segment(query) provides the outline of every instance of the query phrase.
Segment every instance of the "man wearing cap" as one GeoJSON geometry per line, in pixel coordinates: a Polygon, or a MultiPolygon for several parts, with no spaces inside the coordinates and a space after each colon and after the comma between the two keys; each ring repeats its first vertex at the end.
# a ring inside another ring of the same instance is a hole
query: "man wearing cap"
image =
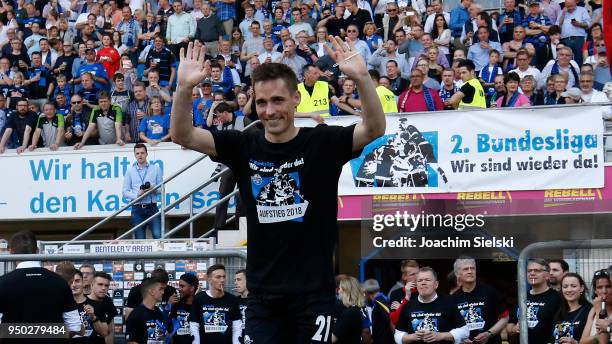
{"type": "Polygon", "coordinates": [[[193,299],[198,289],[199,283],[198,279],[194,273],[184,273],[179,280],[179,287],[177,295],[179,299],[178,303],[172,305],[170,313],[170,321],[172,324],[171,334],[173,334],[173,343],[178,344],[192,344],[193,338],[190,332],[190,327],[188,319],[192,308],[193,299]]]}
{"type": "Polygon", "coordinates": [[[573,88],[568,88],[566,91],[562,92],[560,96],[564,99],[564,104],[573,104],[582,103],[583,101],[581,96],[582,94],[581,90],[579,88],[571,87],[573,88]]]}
{"type": "Polygon", "coordinates": [[[86,63],[81,65],[78,71],[78,77],[72,80],[74,84],[80,84],[82,75],[89,72],[93,78],[94,84],[97,89],[100,90],[106,89],[108,82],[108,77],[104,68],[102,64],[95,62],[96,56],[96,51],[93,49],[88,49],[85,51],[86,63]]]}
{"type": "Polygon", "coordinates": [[[526,32],[525,41],[532,44],[536,50],[536,59],[540,62],[538,65],[543,65],[548,61],[540,61],[540,50],[545,46],[547,39],[547,34],[549,29],[552,24],[551,20],[540,12],[540,3],[536,0],[532,0],[528,2],[529,10],[529,14],[525,16],[522,25],[525,29],[526,32]]]}
{"type": "Polygon", "coordinates": [[[373,343],[391,343],[393,340],[393,336],[390,325],[390,312],[385,295],[380,292],[380,287],[378,281],[374,279],[369,279],[364,282],[363,286],[366,296],[366,306],[367,316],[371,323],[370,331],[372,335],[373,343]]]}

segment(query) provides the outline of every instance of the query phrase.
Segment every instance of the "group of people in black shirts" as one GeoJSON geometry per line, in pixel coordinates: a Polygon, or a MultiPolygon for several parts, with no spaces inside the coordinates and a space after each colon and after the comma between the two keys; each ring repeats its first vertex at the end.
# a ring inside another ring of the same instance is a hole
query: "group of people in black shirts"
{"type": "MultiPolygon", "coordinates": [[[[415,260],[402,261],[402,279],[391,290],[388,297],[381,293],[376,280],[368,280],[362,285],[368,301],[363,314],[369,325],[368,334],[373,340],[363,341],[370,343],[501,343],[505,341],[518,344],[519,327],[518,306],[510,307],[498,290],[477,280],[476,260],[468,257],[460,257],[455,262],[449,279],[456,282],[448,294],[439,293],[437,272],[429,267],[420,267],[415,260]]],[[[529,260],[527,267],[527,282],[530,289],[527,296],[527,318],[529,343],[601,343],[609,343],[612,321],[612,286],[610,268],[595,271],[590,287],[579,274],[570,272],[568,264],[562,260],[534,259],[529,260]]]]}
{"type": "MultiPolygon", "coordinates": [[[[390,291],[388,297],[381,292],[377,280],[370,279],[361,284],[353,276],[337,275],[337,307],[329,319],[317,319],[318,328],[313,337],[313,342],[350,343],[487,343],[518,342],[519,326],[517,306],[510,307],[500,291],[477,280],[476,260],[460,256],[454,263],[451,280],[456,281],[448,294],[440,292],[437,272],[429,267],[420,267],[415,260],[404,260],[401,266],[402,278],[390,291]]],[[[236,271],[234,278],[236,296],[225,291],[226,271],[224,265],[216,264],[207,268],[207,288],[200,291],[200,282],[194,273],[185,273],[180,277],[177,289],[169,285],[168,273],[160,267],[130,291],[125,310],[127,344],[196,343],[253,343],[244,333],[248,293],[245,270],[236,271]]],[[[15,270],[0,277],[0,314],[2,323],[36,323],[65,324],[71,343],[109,343],[106,339],[114,337],[114,320],[118,313],[108,293],[112,276],[103,272],[96,272],[92,265],[83,264],[78,271],[71,262],[59,262],[54,273],[42,267],[40,262],[20,262],[15,270]]],[[[527,319],[529,343],[600,343],[609,343],[612,324],[612,267],[595,271],[590,285],[577,273],[569,272],[569,265],[563,260],[546,260],[534,258],[527,262],[527,282],[530,288],[527,297],[527,319]]],[[[36,238],[31,232],[23,231],[14,235],[10,242],[10,251],[14,254],[37,253],[36,238]]],[[[38,341],[46,343],[67,342],[60,339],[45,338],[38,341]]]]}

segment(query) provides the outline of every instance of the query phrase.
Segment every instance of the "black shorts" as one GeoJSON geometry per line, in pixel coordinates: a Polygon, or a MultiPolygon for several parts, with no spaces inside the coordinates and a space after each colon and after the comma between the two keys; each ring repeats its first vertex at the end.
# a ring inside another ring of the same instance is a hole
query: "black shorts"
{"type": "Polygon", "coordinates": [[[296,296],[280,295],[275,296],[267,295],[248,295],[246,314],[246,330],[245,343],[261,344],[290,344],[331,343],[332,326],[335,319],[333,315],[335,300],[334,295],[309,294],[296,296]]]}

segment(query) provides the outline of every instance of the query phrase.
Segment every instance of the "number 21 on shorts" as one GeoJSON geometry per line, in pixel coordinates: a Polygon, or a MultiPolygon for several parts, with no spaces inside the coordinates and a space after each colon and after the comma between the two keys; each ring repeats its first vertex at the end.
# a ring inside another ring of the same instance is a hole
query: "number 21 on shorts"
{"type": "Polygon", "coordinates": [[[332,318],[330,315],[324,316],[326,315],[320,315],[316,317],[315,324],[317,328],[315,333],[312,338],[312,342],[317,342],[326,343],[331,342],[329,339],[330,335],[330,331],[332,323],[332,318]]]}

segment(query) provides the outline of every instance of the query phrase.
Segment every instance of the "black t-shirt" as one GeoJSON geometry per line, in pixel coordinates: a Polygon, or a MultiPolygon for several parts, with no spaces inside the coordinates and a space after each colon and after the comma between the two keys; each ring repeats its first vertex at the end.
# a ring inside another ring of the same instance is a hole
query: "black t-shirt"
{"type": "Polygon", "coordinates": [[[100,336],[100,334],[95,330],[93,320],[91,316],[87,314],[84,309],[85,305],[90,305],[94,308],[94,313],[97,319],[102,322],[108,322],[104,308],[102,302],[95,301],[87,297],[85,301],[77,304],[80,317],[82,323],[85,329],[85,334],[81,337],[76,337],[71,339],[70,343],[78,344],[93,343],[101,344],[105,343],[104,337],[100,336]]]}
{"type": "Polygon", "coordinates": [[[113,322],[115,316],[119,315],[118,309],[115,306],[112,299],[108,296],[106,296],[101,302],[103,311],[107,320],[105,321],[110,324],[112,322],[113,322]]]}
{"type": "MultiPolygon", "coordinates": [[[[126,307],[135,308],[143,302],[143,298],[141,290],[141,285],[138,285],[130,289],[127,300],[126,307]]],[[[176,289],[173,287],[168,285],[165,289],[162,297],[162,301],[159,306],[161,307],[165,306],[168,302],[169,298],[176,293],[176,289]]]]}
{"type": "MultiPolygon", "coordinates": [[[[69,312],[77,310],[77,305],[73,298],[71,290],[65,280],[55,273],[39,267],[17,269],[0,277],[0,313],[2,313],[2,323],[35,323],[60,324],[64,323],[63,314],[69,312]]],[[[34,343],[45,343],[66,342],[66,340],[52,340],[45,338],[38,340],[29,340],[34,343]]],[[[4,344],[10,340],[3,340],[4,344]]]]}
{"type": "Polygon", "coordinates": [[[556,343],[560,337],[570,337],[579,342],[588,319],[588,315],[592,307],[592,304],[586,303],[576,310],[568,313],[557,320],[553,331],[553,335],[556,343]]]}
{"type": "Polygon", "coordinates": [[[164,321],[162,312],[156,307],[152,310],[141,304],[134,309],[130,314],[126,322],[126,341],[129,342],[133,341],[142,344],[166,344],[165,340],[167,332],[167,325],[164,321]]]}
{"type": "Polygon", "coordinates": [[[245,298],[238,296],[238,303],[240,315],[242,323],[242,332],[240,338],[240,343],[244,343],[244,338],[246,322],[246,314],[247,302],[247,298],[245,298]]]}
{"type": "Polygon", "coordinates": [[[58,69],[61,65],[65,63],[65,68],[60,72],[56,74],[58,75],[65,75],[68,81],[69,80],[73,78],[72,71],[72,66],[74,61],[76,57],[76,55],[72,54],[69,55],[65,55],[59,56],[58,57],[54,66],[53,65],[53,70],[58,69]]]}
{"type": "Polygon", "coordinates": [[[355,306],[351,307],[345,307],[339,315],[334,327],[333,334],[339,340],[335,343],[345,343],[349,344],[356,343],[361,343],[361,338],[362,330],[364,327],[364,322],[367,321],[364,314],[360,308],[355,306]]]}
{"type": "MultiPolygon", "coordinates": [[[[528,332],[529,343],[549,343],[552,339],[555,315],[560,307],[561,297],[558,292],[550,288],[546,292],[535,295],[528,293],[527,298],[527,320],[529,329],[528,332]]],[[[518,324],[518,307],[511,313],[509,323],[518,324]]]]}
{"type": "Polygon", "coordinates": [[[200,340],[202,343],[217,344],[232,344],[232,325],[233,321],[241,319],[237,297],[227,293],[221,298],[212,298],[205,292],[200,292],[194,298],[192,311],[189,317],[189,321],[199,323],[200,340]]]}
{"type": "Polygon", "coordinates": [[[270,143],[265,139],[263,130],[245,132],[231,131],[213,131],[217,156],[212,159],[228,166],[236,176],[247,214],[249,243],[247,273],[249,291],[254,294],[263,293],[282,295],[294,295],[313,292],[332,293],[335,288],[332,259],[333,252],[337,238],[337,197],[338,181],[343,165],[360,154],[351,152],[354,126],[344,127],[320,125],[314,128],[300,128],[297,136],[285,143],[270,143]]]}
{"type": "Polygon", "coordinates": [[[172,324],[171,333],[173,333],[173,344],[191,344],[193,339],[191,335],[189,323],[189,316],[192,310],[192,304],[186,304],[184,300],[180,300],[178,303],[172,306],[170,314],[170,320],[172,324]]]}
{"type": "MultiPolygon", "coordinates": [[[[459,312],[455,303],[452,297],[445,295],[438,295],[437,299],[429,303],[422,303],[416,297],[411,299],[404,307],[401,312],[399,318],[396,329],[411,334],[419,330],[425,330],[437,332],[448,332],[453,329],[463,327],[465,323],[464,319],[459,312]]],[[[437,341],[433,343],[450,343],[446,341],[437,341]]],[[[417,343],[425,343],[421,341],[417,343]]]]}
{"type": "Polygon", "coordinates": [[[346,31],[348,24],[347,20],[342,17],[343,18],[338,18],[334,16],[334,17],[330,19],[326,22],[325,26],[327,29],[329,34],[335,36],[341,36],[341,30],[345,30],[346,31]]]}
{"type": "Polygon", "coordinates": [[[471,103],[473,100],[476,90],[472,85],[466,82],[467,83],[464,83],[460,89],[460,90],[464,95],[463,99],[461,100],[465,103],[471,103]]]}
{"type": "Polygon", "coordinates": [[[171,74],[171,67],[175,62],[175,58],[171,51],[167,48],[162,48],[162,50],[158,51],[153,48],[148,52],[146,60],[146,68],[150,68],[151,62],[156,60],[157,66],[155,67],[159,72],[160,81],[164,81],[168,82],[170,78],[171,74]]]}
{"type": "Polygon", "coordinates": [[[367,10],[362,9],[358,9],[358,10],[356,14],[352,14],[348,17],[346,18],[347,24],[347,26],[351,24],[354,24],[358,26],[359,37],[364,37],[363,30],[364,27],[367,22],[372,21],[372,18],[370,14],[367,10]]]}
{"type": "Polygon", "coordinates": [[[28,111],[22,118],[18,113],[14,111],[8,114],[6,128],[10,128],[13,129],[17,136],[18,144],[21,145],[23,144],[23,139],[26,126],[28,126],[32,129],[30,133],[30,141],[31,143],[32,136],[36,128],[36,124],[38,116],[33,112],[28,111]]]}
{"type": "MultiPolygon", "coordinates": [[[[506,310],[505,304],[500,294],[493,288],[485,284],[477,283],[474,289],[470,292],[465,292],[460,289],[452,296],[459,311],[463,317],[470,331],[470,340],[479,334],[488,330],[495,325],[504,311],[506,310]]],[[[489,339],[488,343],[497,344],[501,343],[501,337],[497,335],[489,339]]]]}

